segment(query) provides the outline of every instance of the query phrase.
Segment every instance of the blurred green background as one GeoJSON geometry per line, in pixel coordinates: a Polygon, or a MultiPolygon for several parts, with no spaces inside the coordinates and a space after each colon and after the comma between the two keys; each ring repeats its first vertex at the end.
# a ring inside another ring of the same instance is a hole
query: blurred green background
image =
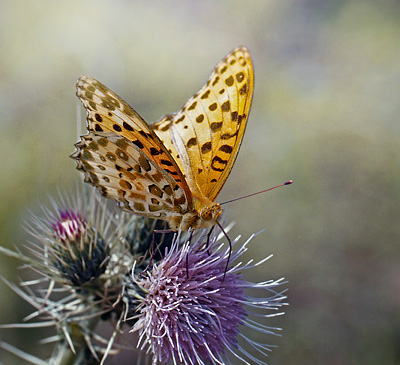
{"type": "MultiPolygon", "coordinates": [[[[149,122],[176,110],[205,83],[213,67],[232,49],[239,45],[246,45],[252,54],[255,70],[255,92],[247,130],[237,162],[219,198],[219,202],[270,187],[290,179],[295,181],[294,185],[231,204],[231,219],[237,222],[230,236],[241,234],[244,238],[266,227],[252,243],[247,258],[275,255],[266,265],[247,274],[251,280],[260,281],[284,276],[289,282],[287,315],[271,319],[271,326],[283,327],[283,338],[266,337],[265,342],[279,345],[270,356],[269,364],[400,364],[400,259],[399,255],[400,171],[399,151],[400,143],[400,1],[385,0],[215,1],[21,1],[3,0],[0,5],[0,172],[0,233],[2,246],[24,245],[28,237],[21,227],[29,209],[38,212],[39,202],[48,203],[47,195],[70,189],[81,178],[69,156],[77,139],[77,110],[81,111],[75,93],[75,80],[84,73],[95,77],[123,97],[149,122]]],[[[20,322],[32,309],[0,282],[0,323],[20,322]]],[[[36,341],[43,334],[30,330],[1,330],[0,338],[38,355],[44,355],[36,341]]],[[[1,273],[13,282],[18,280],[17,261],[0,257],[1,273]]],[[[0,360],[12,364],[15,359],[1,353],[0,360]]]]}

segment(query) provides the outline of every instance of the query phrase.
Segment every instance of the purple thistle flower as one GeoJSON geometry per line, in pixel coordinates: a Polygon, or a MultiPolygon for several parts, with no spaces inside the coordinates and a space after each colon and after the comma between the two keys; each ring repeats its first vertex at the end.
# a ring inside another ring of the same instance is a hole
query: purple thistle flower
{"type": "Polygon", "coordinates": [[[42,264],[43,273],[57,281],[76,286],[80,286],[97,278],[105,272],[110,255],[110,237],[109,228],[112,218],[105,205],[100,203],[94,192],[87,192],[87,196],[79,197],[71,200],[65,196],[60,195],[60,203],[52,200],[53,209],[48,209],[43,207],[44,217],[32,216],[31,222],[27,227],[27,231],[42,245],[32,244],[34,253],[42,264]]]}
{"type": "MultiPolygon", "coordinates": [[[[209,251],[203,248],[204,234],[195,242],[190,244],[186,242],[182,248],[178,247],[179,236],[161,261],[153,266],[152,270],[141,279],[132,279],[146,294],[138,308],[138,319],[132,330],[139,332],[139,348],[147,348],[153,355],[153,363],[163,363],[204,364],[208,362],[220,364],[230,363],[230,358],[234,357],[244,363],[250,360],[257,364],[265,364],[259,358],[251,354],[246,348],[250,346],[262,357],[266,357],[271,346],[253,341],[240,332],[241,326],[263,333],[274,334],[277,328],[268,327],[251,319],[251,315],[267,318],[272,316],[269,311],[278,310],[286,297],[274,290],[283,279],[255,284],[245,281],[240,272],[258,265],[267,260],[267,258],[256,264],[251,261],[244,265],[239,263],[229,268],[224,279],[224,273],[229,252],[218,245],[215,237],[210,241],[209,251]],[[261,297],[253,298],[246,295],[245,291],[252,288],[261,291],[261,297]],[[250,312],[251,308],[257,308],[257,314],[250,312]],[[248,343],[242,346],[241,342],[248,343]]],[[[253,237],[232,252],[231,264],[235,262],[247,249],[247,244],[253,237]]],[[[239,237],[232,243],[237,244],[239,237]]]]}
{"type": "Polygon", "coordinates": [[[126,349],[133,349],[133,345],[125,346],[127,338],[121,334],[124,323],[139,332],[139,347],[152,355],[153,364],[169,362],[187,364],[229,364],[233,358],[235,363],[261,364],[272,346],[263,344],[261,339],[256,342],[244,334],[250,331],[259,338],[264,334],[275,334],[277,328],[268,327],[260,322],[273,316],[270,311],[277,311],[285,304],[282,292],[276,292],[275,288],[281,284],[282,279],[255,284],[247,282],[241,274],[243,270],[253,268],[267,259],[253,265],[252,260],[246,264],[236,263],[247,249],[248,241],[242,245],[238,244],[238,238],[233,241],[233,250],[230,262],[232,266],[225,272],[229,251],[217,242],[222,235],[212,237],[206,250],[204,246],[206,232],[199,232],[199,238],[190,243],[179,235],[171,243],[172,235],[157,233],[158,251],[152,258],[153,266],[140,279],[132,280],[129,273],[135,261],[136,269],[141,274],[150,261],[146,248],[150,246],[154,236],[154,230],[161,223],[114,212],[108,209],[101,199],[86,190],[88,194],[78,195],[72,199],[60,194],[61,202],[52,201],[53,209],[43,208],[44,216],[33,215],[27,231],[37,240],[30,243],[30,249],[35,258],[31,258],[24,254],[2,250],[12,256],[18,256],[40,275],[39,279],[21,283],[25,290],[7,282],[10,287],[36,309],[28,318],[42,318],[35,323],[27,323],[26,327],[55,326],[57,343],[51,360],[58,364],[64,355],[79,361],[84,356],[92,357],[94,361],[103,363],[107,357],[126,349]],[[113,334],[104,336],[96,327],[100,321],[110,323],[114,328],[113,334]],[[257,299],[247,295],[248,289],[258,291],[257,299]]]}
{"type": "Polygon", "coordinates": [[[86,223],[85,219],[81,217],[81,213],[71,209],[67,209],[65,210],[59,210],[59,216],[55,220],[52,225],[56,236],[65,242],[67,241],[73,242],[77,240],[84,233],[86,229],[86,223]]]}

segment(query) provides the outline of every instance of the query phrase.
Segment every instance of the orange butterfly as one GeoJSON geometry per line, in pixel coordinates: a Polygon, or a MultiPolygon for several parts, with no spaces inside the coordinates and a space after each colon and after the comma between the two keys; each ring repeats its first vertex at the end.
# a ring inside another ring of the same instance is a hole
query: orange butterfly
{"type": "Polygon", "coordinates": [[[87,111],[87,122],[88,132],[75,144],[76,150],[71,156],[77,162],[77,168],[85,175],[85,181],[95,186],[104,196],[116,200],[124,210],[155,219],[167,220],[172,231],[214,227],[222,213],[222,208],[215,200],[230,173],[238,153],[245,129],[250,109],[254,85],[253,67],[249,53],[245,47],[239,47],[231,52],[215,67],[206,85],[187,102],[179,112],[165,116],[159,121],[151,125],[147,124],[141,116],[122,99],[98,81],[88,76],[82,76],[77,82],[77,94],[87,111]]]}

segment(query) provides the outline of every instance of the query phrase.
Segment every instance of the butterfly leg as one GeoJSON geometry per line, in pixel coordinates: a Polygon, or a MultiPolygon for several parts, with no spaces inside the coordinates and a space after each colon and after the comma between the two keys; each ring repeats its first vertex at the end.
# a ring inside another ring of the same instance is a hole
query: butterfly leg
{"type": "Polygon", "coordinates": [[[226,237],[228,241],[229,245],[229,251],[228,258],[226,264],[226,266],[224,272],[223,280],[224,282],[225,278],[229,263],[231,257],[232,249],[232,243],[229,237],[224,229],[221,224],[218,221],[216,222],[219,227],[223,233],[226,237]]]}
{"type": "Polygon", "coordinates": [[[211,255],[210,248],[209,246],[210,242],[211,235],[215,227],[215,225],[212,227],[211,227],[207,235],[206,247],[208,255],[211,255]]]}
{"type": "Polygon", "coordinates": [[[152,236],[152,241],[150,251],[150,259],[148,264],[144,270],[139,274],[139,278],[140,277],[145,273],[147,272],[147,271],[150,267],[153,261],[153,259],[156,253],[156,240],[155,238],[157,233],[166,234],[174,232],[176,232],[170,229],[165,229],[167,230],[154,230],[152,236]]]}

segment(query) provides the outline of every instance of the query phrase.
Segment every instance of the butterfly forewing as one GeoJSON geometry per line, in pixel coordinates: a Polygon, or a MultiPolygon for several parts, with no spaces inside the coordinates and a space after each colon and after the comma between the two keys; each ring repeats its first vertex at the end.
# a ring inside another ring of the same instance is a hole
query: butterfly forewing
{"type": "Polygon", "coordinates": [[[174,179],[186,192],[189,201],[191,204],[191,197],[190,190],[185,180],[181,171],[168,151],[157,136],[139,114],[132,108],[120,97],[98,81],[88,76],[82,76],[77,83],[77,95],[82,102],[87,112],[87,126],[89,131],[98,132],[112,132],[124,137],[140,149],[153,161],[161,168],[171,175],[174,179]]]}
{"type": "Polygon", "coordinates": [[[189,210],[188,202],[184,190],[176,183],[174,179],[145,155],[142,150],[129,142],[125,137],[108,132],[90,132],[86,135],[82,136],[80,141],[75,145],[77,149],[72,157],[77,160],[78,168],[83,171],[86,181],[97,187],[104,196],[118,201],[123,209],[139,214],[154,218],[166,218],[169,213],[183,214],[189,210]]]}
{"type": "Polygon", "coordinates": [[[241,144],[246,125],[251,104],[254,85],[253,69],[249,53],[246,48],[241,47],[234,50],[216,66],[205,86],[186,103],[182,109],[175,114],[166,116],[152,127],[172,152],[173,157],[178,160],[176,156],[179,155],[179,167],[185,171],[189,187],[193,191],[198,191],[210,200],[214,201],[225,182],[232,168],[241,144]]]}

